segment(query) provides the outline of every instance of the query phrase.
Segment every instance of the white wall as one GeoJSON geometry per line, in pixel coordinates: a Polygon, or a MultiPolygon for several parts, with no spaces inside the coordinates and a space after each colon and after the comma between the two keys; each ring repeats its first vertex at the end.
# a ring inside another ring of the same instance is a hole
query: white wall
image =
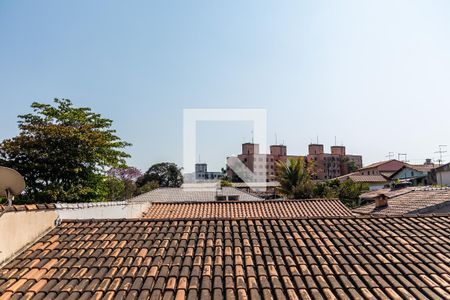
{"type": "Polygon", "coordinates": [[[16,254],[22,249],[33,242],[39,237],[55,226],[55,221],[57,218],[57,212],[53,210],[34,210],[30,211],[7,212],[0,215],[0,265],[16,254]]]}
{"type": "Polygon", "coordinates": [[[450,186],[450,171],[445,171],[441,172],[437,172],[436,177],[438,184],[443,185],[445,185],[450,186]]]}

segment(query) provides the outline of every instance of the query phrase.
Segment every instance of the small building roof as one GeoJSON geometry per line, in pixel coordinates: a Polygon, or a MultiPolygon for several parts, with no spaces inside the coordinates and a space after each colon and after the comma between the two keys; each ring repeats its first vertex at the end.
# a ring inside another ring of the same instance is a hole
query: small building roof
{"type": "Polygon", "coordinates": [[[411,188],[404,190],[399,190],[397,194],[391,195],[384,193],[388,198],[388,206],[379,208],[376,207],[374,203],[366,205],[353,209],[353,213],[363,215],[369,214],[378,215],[397,215],[420,214],[425,214],[432,213],[437,210],[448,208],[448,212],[450,212],[450,189],[416,188],[418,189],[411,188]]]}
{"type": "Polygon", "coordinates": [[[386,178],[381,175],[362,175],[357,172],[356,172],[348,174],[336,178],[342,181],[349,179],[350,179],[354,182],[361,183],[386,183],[388,182],[386,178]]]}
{"type": "Polygon", "coordinates": [[[239,188],[270,188],[279,187],[280,185],[281,184],[277,181],[272,181],[268,182],[236,182],[232,183],[232,187],[239,188]]]}
{"type": "Polygon", "coordinates": [[[283,200],[240,202],[217,202],[195,203],[152,203],[146,213],[144,213],[144,217],[154,219],[171,219],[176,218],[193,219],[252,218],[281,218],[331,216],[352,216],[351,211],[338,199],[308,199],[306,200],[283,200]]]}
{"type": "Polygon", "coordinates": [[[216,195],[222,195],[229,196],[238,195],[240,201],[259,201],[263,199],[232,187],[223,187],[222,189],[210,188],[159,188],[131,199],[128,201],[138,201],[161,202],[209,202],[216,201],[216,195]]]}

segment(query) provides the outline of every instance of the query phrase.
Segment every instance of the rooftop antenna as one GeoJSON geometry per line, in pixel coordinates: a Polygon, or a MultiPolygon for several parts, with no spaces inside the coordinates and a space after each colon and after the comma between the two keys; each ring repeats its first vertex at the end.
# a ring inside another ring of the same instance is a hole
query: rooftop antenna
{"type": "Polygon", "coordinates": [[[335,135],[334,140],[334,145],[337,146],[337,139],[335,135]]]}
{"type": "Polygon", "coordinates": [[[403,161],[405,163],[409,162],[407,159],[407,153],[398,153],[398,159],[399,161],[403,161]],[[399,159],[403,156],[404,158],[404,160],[399,159]]]}
{"type": "Polygon", "coordinates": [[[252,145],[254,142],[254,133],[252,129],[251,131],[251,137],[252,145]]]}
{"type": "Polygon", "coordinates": [[[6,197],[9,206],[11,206],[15,196],[20,195],[25,188],[25,182],[23,177],[16,171],[12,169],[5,167],[0,167],[0,196],[6,197]]]}
{"type": "Polygon", "coordinates": [[[278,144],[277,139],[277,134],[275,132],[275,145],[277,145],[278,144]]]}
{"type": "Polygon", "coordinates": [[[317,140],[317,144],[319,144],[319,136],[317,134],[316,138],[317,140]]]}
{"type": "Polygon", "coordinates": [[[440,167],[443,161],[443,154],[447,152],[447,150],[445,150],[447,147],[447,145],[439,145],[438,148],[439,146],[439,151],[434,152],[437,154],[439,154],[439,158],[438,163],[439,161],[439,165],[440,167]]]}
{"type": "Polygon", "coordinates": [[[394,152],[389,152],[388,155],[384,156],[387,158],[389,159],[387,160],[391,160],[394,156],[394,152]]]}

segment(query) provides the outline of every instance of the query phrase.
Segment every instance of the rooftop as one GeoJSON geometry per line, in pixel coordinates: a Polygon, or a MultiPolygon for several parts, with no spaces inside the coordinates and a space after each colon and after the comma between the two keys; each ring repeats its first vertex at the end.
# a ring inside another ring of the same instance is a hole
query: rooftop
{"type": "Polygon", "coordinates": [[[345,175],[343,175],[337,178],[337,179],[342,180],[350,179],[354,182],[369,183],[387,183],[387,182],[386,178],[381,175],[362,175],[357,172],[356,172],[345,175]]]}
{"type": "Polygon", "coordinates": [[[259,201],[263,199],[232,187],[223,187],[220,191],[215,188],[159,188],[131,199],[129,201],[139,201],[162,202],[207,202],[216,201],[216,195],[238,195],[240,201],[259,201]]]}
{"type": "Polygon", "coordinates": [[[223,218],[227,219],[246,218],[284,218],[330,216],[352,216],[351,211],[338,199],[312,199],[308,200],[287,200],[240,202],[218,202],[196,203],[153,203],[143,217],[154,219],[171,219],[175,218],[196,219],[212,219],[223,218]]]}
{"type": "Polygon", "coordinates": [[[158,220],[140,219],[128,220],[64,221],[0,270],[0,294],[3,298],[70,299],[112,298],[161,299],[234,299],[288,299],[310,298],[315,299],[349,299],[362,298],[385,299],[450,299],[450,215],[419,217],[346,217],[334,218],[226,220],[158,220]]]}
{"type": "Polygon", "coordinates": [[[385,194],[388,198],[388,206],[379,208],[376,208],[374,203],[362,206],[353,210],[354,213],[359,214],[392,215],[421,214],[431,213],[439,209],[450,212],[450,189],[416,188],[411,188],[400,190],[390,194],[385,194]]]}

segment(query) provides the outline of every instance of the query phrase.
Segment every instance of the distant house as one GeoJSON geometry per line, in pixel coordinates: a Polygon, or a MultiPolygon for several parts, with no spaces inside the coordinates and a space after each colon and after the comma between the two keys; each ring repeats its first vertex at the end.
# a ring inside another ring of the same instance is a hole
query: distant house
{"type": "Polygon", "coordinates": [[[403,162],[398,160],[392,159],[393,160],[384,161],[375,163],[362,168],[357,171],[362,175],[381,175],[387,178],[389,178],[393,174],[403,167],[406,164],[403,162]]]}
{"type": "Polygon", "coordinates": [[[362,175],[358,172],[354,172],[343,176],[338,177],[337,179],[342,182],[349,179],[356,183],[363,183],[368,185],[371,192],[372,191],[382,189],[389,184],[389,182],[386,178],[381,175],[362,175]]]}
{"type": "Polygon", "coordinates": [[[430,176],[430,180],[434,183],[441,185],[450,186],[450,163],[443,165],[434,169],[431,173],[430,176]]]}
{"type": "Polygon", "coordinates": [[[397,181],[397,180],[410,182],[413,186],[420,185],[428,185],[430,180],[429,179],[429,174],[432,170],[432,166],[418,165],[412,165],[406,164],[401,168],[392,174],[389,178],[392,181],[397,181]]]}
{"type": "Polygon", "coordinates": [[[437,189],[428,187],[416,188],[418,187],[385,192],[380,190],[378,194],[372,193],[367,193],[362,195],[361,197],[372,202],[352,210],[354,214],[361,215],[410,215],[438,213],[450,213],[450,189],[445,188],[441,189],[437,189]]]}

